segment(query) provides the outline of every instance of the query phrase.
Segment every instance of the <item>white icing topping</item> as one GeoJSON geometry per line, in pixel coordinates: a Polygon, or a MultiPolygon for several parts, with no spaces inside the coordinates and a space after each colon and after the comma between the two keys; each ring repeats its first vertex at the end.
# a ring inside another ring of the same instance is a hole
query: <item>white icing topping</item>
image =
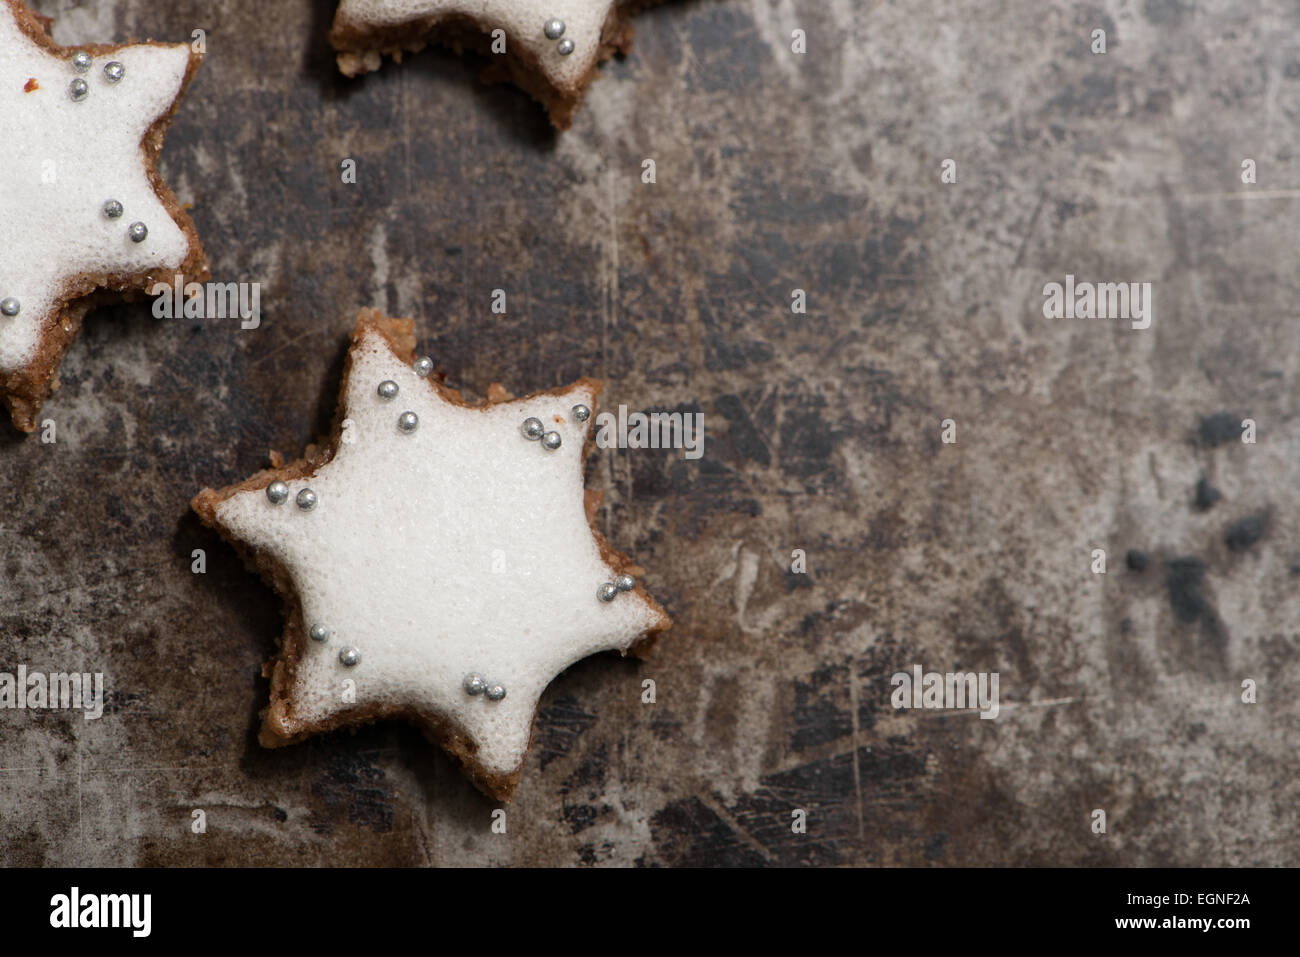
{"type": "Polygon", "coordinates": [[[0,317],[0,370],[14,370],[31,360],[44,328],[60,306],[59,295],[67,279],[81,273],[131,274],[154,268],[180,266],[189,252],[187,238],[164,208],[148,179],[140,141],[154,121],[168,110],[178,94],[190,59],[186,45],[125,47],[109,56],[96,56],[88,72],[79,75],[69,62],[45,52],[20,30],[8,3],[0,3],[0,132],[7,144],[0,181],[0,299],[16,298],[22,306],[18,317],[0,317]],[[69,83],[78,76],[88,84],[89,94],[78,103],[69,98],[69,83]],[[103,65],[114,60],[123,64],[126,73],[116,84],[106,80],[103,65]],[[137,220],[148,226],[148,239],[137,245],[127,235],[128,227],[137,220]],[[120,200],[125,210],[120,219],[106,219],[101,210],[108,199],[120,200]],[[24,90],[35,79],[38,89],[24,90]]]}
{"type": "Polygon", "coordinates": [[[604,23],[614,0],[341,0],[336,22],[353,28],[397,26],[436,17],[462,15],[470,17],[488,33],[497,28],[505,30],[508,46],[518,44],[530,51],[537,59],[551,83],[562,89],[573,91],[595,64],[604,23]],[[562,20],[566,26],[562,38],[574,42],[574,52],[567,56],[560,55],[556,48],[559,41],[547,38],[543,31],[544,24],[553,17],[562,20]]]}
{"type": "Polygon", "coordinates": [[[659,614],[633,591],[607,603],[597,600],[597,588],[616,574],[601,557],[585,515],[582,446],[587,427],[570,414],[573,404],[592,405],[594,395],[580,385],[565,392],[472,409],[449,403],[394,355],[381,335],[369,331],[354,348],[345,408],[344,437],[334,458],[310,478],[290,481],[288,502],[273,506],[262,489],[240,493],[217,505],[217,520],[238,538],[273,555],[287,568],[303,606],[305,629],[320,623],[331,631],[326,643],[307,639],[290,694],[295,718],[306,724],[377,704],[450,717],[479,745],[478,760],[492,772],[513,772],[523,761],[539,696],[554,676],[573,662],[601,650],[624,650],[659,621],[659,614]],[[534,415],[564,438],[555,452],[522,436],[521,424],[534,415]],[[508,694],[501,702],[467,694],[461,684],[471,672],[504,685],[508,694]],[[294,498],[304,486],[316,491],[319,503],[309,512],[295,507],[294,498]],[[419,415],[416,431],[403,434],[396,423],[406,410],[419,415]],[[360,650],[360,665],[345,667],[338,653],[350,645],[360,650]],[[376,390],[385,379],[398,383],[399,395],[385,401],[376,390]],[[344,701],[344,680],[355,680],[355,703],[344,701]]]}

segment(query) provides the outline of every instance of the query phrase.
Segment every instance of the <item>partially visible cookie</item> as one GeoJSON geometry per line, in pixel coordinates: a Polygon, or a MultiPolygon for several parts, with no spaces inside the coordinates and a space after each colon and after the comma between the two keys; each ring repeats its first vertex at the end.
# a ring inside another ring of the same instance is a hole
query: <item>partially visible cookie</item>
{"type": "Polygon", "coordinates": [[[341,0],[330,34],[341,72],[351,77],[378,69],[384,54],[400,61],[403,52],[417,52],[430,42],[441,42],[456,49],[469,48],[493,57],[500,55],[492,46],[492,31],[505,31],[504,71],[489,70],[487,79],[508,78],[543,104],[556,128],[566,130],[601,62],[618,52],[627,53],[632,42],[631,13],[659,0],[341,0]]]}
{"type": "Polygon", "coordinates": [[[158,278],[171,284],[177,272],[192,280],[207,279],[207,263],[193,225],[157,172],[156,163],[170,119],[202,58],[185,44],[88,45],[64,49],[49,38],[50,21],[31,12],[17,0],[0,0],[0,115],[6,147],[0,181],[0,396],[18,430],[32,432],[40,406],[56,386],[55,372],[88,310],[100,302],[148,289],[158,278]]]}
{"type": "Polygon", "coordinates": [[[584,489],[583,464],[592,447],[588,430],[600,383],[590,379],[517,400],[494,387],[487,402],[473,406],[430,374],[430,359],[414,360],[414,322],[362,311],[352,337],[333,434],[323,447],[309,447],[304,459],[261,472],[236,486],[199,492],[191,504],[204,522],[217,529],[284,598],[287,621],[278,655],[265,669],[272,686],[259,740],[271,748],[320,732],[394,716],[414,721],[445,748],[483,792],[507,801],[517,787],[541,693],[557,674],[583,657],[608,649],[628,653],[671,624],[667,614],[632,576],[640,571],[590,524],[600,497],[584,489]]]}

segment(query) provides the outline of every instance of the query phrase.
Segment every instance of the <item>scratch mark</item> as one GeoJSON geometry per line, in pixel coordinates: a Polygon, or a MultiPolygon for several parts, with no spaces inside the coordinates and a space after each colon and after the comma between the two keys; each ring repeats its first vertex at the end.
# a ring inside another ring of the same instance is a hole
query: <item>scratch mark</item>
{"type": "Polygon", "coordinates": [[[1032,214],[1024,236],[1012,265],[1013,268],[1019,268],[1021,264],[1029,242],[1032,237],[1040,214],[1046,200],[1046,190],[1040,190],[1039,200],[1032,214]]]}
{"type": "Polygon", "coordinates": [[[713,793],[707,793],[701,796],[702,802],[714,812],[727,826],[734,833],[748,846],[763,857],[766,862],[771,863],[772,857],[765,847],[744,829],[740,824],[725,808],[720,802],[715,800],[713,793]]]}
{"type": "Polygon", "coordinates": [[[853,748],[852,759],[853,776],[857,808],[858,832],[860,838],[864,835],[864,818],[860,768],[858,753],[860,741],[859,708],[859,694],[856,663],[851,663],[849,681],[849,691],[851,710],[853,748]]]}

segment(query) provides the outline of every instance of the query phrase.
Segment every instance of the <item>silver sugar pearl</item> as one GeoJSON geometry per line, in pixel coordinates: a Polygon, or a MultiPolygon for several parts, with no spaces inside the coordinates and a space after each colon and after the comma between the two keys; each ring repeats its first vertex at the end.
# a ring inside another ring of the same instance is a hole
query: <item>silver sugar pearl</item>
{"type": "Polygon", "coordinates": [[[545,433],[545,429],[544,425],[540,419],[536,417],[529,417],[522,422],[521,430],[523,435],[528,439],[534,441],[541,439],[545,433]]]}
{"type": "Polygon", "coordinates": [[[417,414],[412,411],[404,411],[398,418],[397,424],[399,429],[405,433],[412,433],[417,429],[419,422],[417,414]]]}
{"type": "Polygon", "coordinates": [[[21,310],[21,304],[18,299],[11,297],[7,297],[0,301],[0,313],[7,317],[13,317],[18,315],[21,310]]]}
{"type": "Polygon", "coordinates": [[[548,39],[555,40],[559,39],[565,32],[566,26],[563,21],[556,18],[551,18],[546,21],[544,25],[544,34],[548,39]]]}
{"type": "Polygon", "coordinates": [[[433,370],[433,361],[429,356],[424,356],[417,359],[414,364],[414,370],[419,377],[428,377],[433,370]]]}
{"type": "Polygon", "coordinates": [[[470,696],[477,696],[483,694],[487,689],[487,683],[479,674],[471,674],[466,676],[463,682],[463,688],[470,696]]]}
{"type": "Polygon", "coordinates": [[[289,494],[289,488],[285,482],[276,480],[269,484],[266,488],[266,495],[271,504],[276,505],[280,505],[287,501],[289,494]]]}
{"type": "Polygon", "coordinates": [[[89,92],[89,87],[85,80],[78,77],[73,79],[70,83],[68,89],[69,96],[75,103],[84,100],[87,96],[89,92]]]}
{"type": "Polygon", "coordinates": [[[561,434],[555,431],[551,431],[546,433],[542,438],[542,445],[548,450],[553,451],[561,447],[562,443],[562,439],[561,434]]]}
{"type": "Polygon", "coordinates": [[[358,649],[354,647],[347,647],[340,651],[339,656],[340,663],[348,667],[356,666],[361,661],[361,655],[358,649]]]}
{"type": "Polygon", "coordinates": [[[128,235],[132,242],[137,243],[143,242],[148,237],[148,227],[142,222],[135,222],[128,227],[128,235]]]}
{"type": "Polygon", "coordinates": [[[620,574],[614,580],[614,584],[618,591],[623,592],[632,591],[635,587],[636,583],[633,576],[626,574],[620,574]]]}
{"type": "Polygon", "coordinates": [[[327,640],[329,636],[329,630],[324,626],[320,624],[316,624],[310,627],[309,634],[310,638],[314,641],[323,642],[327,640]]]}
{"type": "Polygon", "coordinates": [[[501,701],[506,695],[506,688],[501,683],[495,683],[486,688],[485,694],[490,701],[501,701]]]}
{"type": "Polygon", "coordinates": [[[102,210],[105,217],[109,219],[118,219],[124,214],[124,208],[121,202],[114,199],[110,199],[104,203],[102,210]]]}
{"type": "Polygon", "coordinates": [[[79,73],[84,73],[88,71],[92,64],[92,57],[87,53],[83,51],[77,51],[71,58],[71,63],[74,69],[79,73]]]}
{"type": "Polygon", "coordinates": [[[295,500],[298,507],[305,511],[313,509],[317,504],[318,498],[315,492],[309,488],[303,488],[297,495],[295,500]]]}
{"type": "Polygon", "coordinates": [[[556,48],[558,53],[562,56],[567,56],[573,53],[575,48],[574,42],[570,39],[563,39],[558,43],[556,48]]]}
{"type": "Polygon", "coordinates": [[[575,419],[581,422],[587,421],[591,414],[591,410],[588,406],[581,404],[572,406],[571,413],[575,419]]]}
{"type": "Polygon", "coordinates": [[[386,400],[390,400],[398,395],[399,391],[399,386],[395,381],[389,380],[385,380],[378,385],[377,392],[379,397],[386,400]]]}
{"type": "Polygon", "coordinates": [[[107,81],[114,84],[123,78],[125,71],[124,65],[118,61],[111,61],[104,66],[103,73],[107,81]]]}
{"type": "Polygon", "coordinates": [[[605,582],[600,585],[597,591],[597,597],[603,602],[611,602],[618,596],[619,590],[615,584],[611,582],[605,582]]]}

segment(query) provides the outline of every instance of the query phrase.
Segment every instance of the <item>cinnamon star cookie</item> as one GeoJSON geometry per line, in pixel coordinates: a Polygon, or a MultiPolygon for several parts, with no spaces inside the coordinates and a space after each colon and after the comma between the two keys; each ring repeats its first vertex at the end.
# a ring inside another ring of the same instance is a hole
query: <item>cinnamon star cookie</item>
{"type": "Polygon", "coordinates": [[[504,69],[492,69],[484,77],[488,79],[509,79],[543,104],[556,128],[567,129],[589,83],[597,74],[599,64],[618,52],[627,53],[632,41],[631,13],[659,0],[341,0],[330,34],[341,72],[351,77],[378,69],[384,54],[400,61],[403,51],[417,52],[430,42],[441,42],[456,49],[469,48],[500,61],[504,69]]]}
{"type": "Polygon", "coordinates": [[[50,21],[33,13],[16,0],[0,0],[0,110],[6,147],[0,181],[0,396],[18,430],[33,432],[41,405],[57,385],[55,373],[86,312],[99,302],[123,298],[179,273],[196,280],[207,279],[207,262],[192,223],[157,172],[156,163],[171,116],[202,58],[186,44],[88,45],[63,49],[49,38],[50,21]]]}
{"type": "Polygon", "coordinates": [[[629,653],[671,624],[666,613],[632,575],[639,570],[591,525],[600,496],[584,489],[583,464],[590,449],[589,424],[600,383],[590,379],[520,399],[510,399],[496,386],[486,404],[470,405],[431,375],[432,360],[414,358],[414,323],[363,310],[352,337],[333,435],[324,447],[311,447],[300,461],[258,473],[240,485],[199,493],[191,504],[200,517],[234,545],[284,599],[287,621],[278,655],[266,668],[272,686],[259,740],[268,748],[288,744],[319,732],[395,716],[413,721],[440,743],[484,793],[508,801],[518,783],[541,694],[553,677],[581,658],[606,649],[629,653]]]}

